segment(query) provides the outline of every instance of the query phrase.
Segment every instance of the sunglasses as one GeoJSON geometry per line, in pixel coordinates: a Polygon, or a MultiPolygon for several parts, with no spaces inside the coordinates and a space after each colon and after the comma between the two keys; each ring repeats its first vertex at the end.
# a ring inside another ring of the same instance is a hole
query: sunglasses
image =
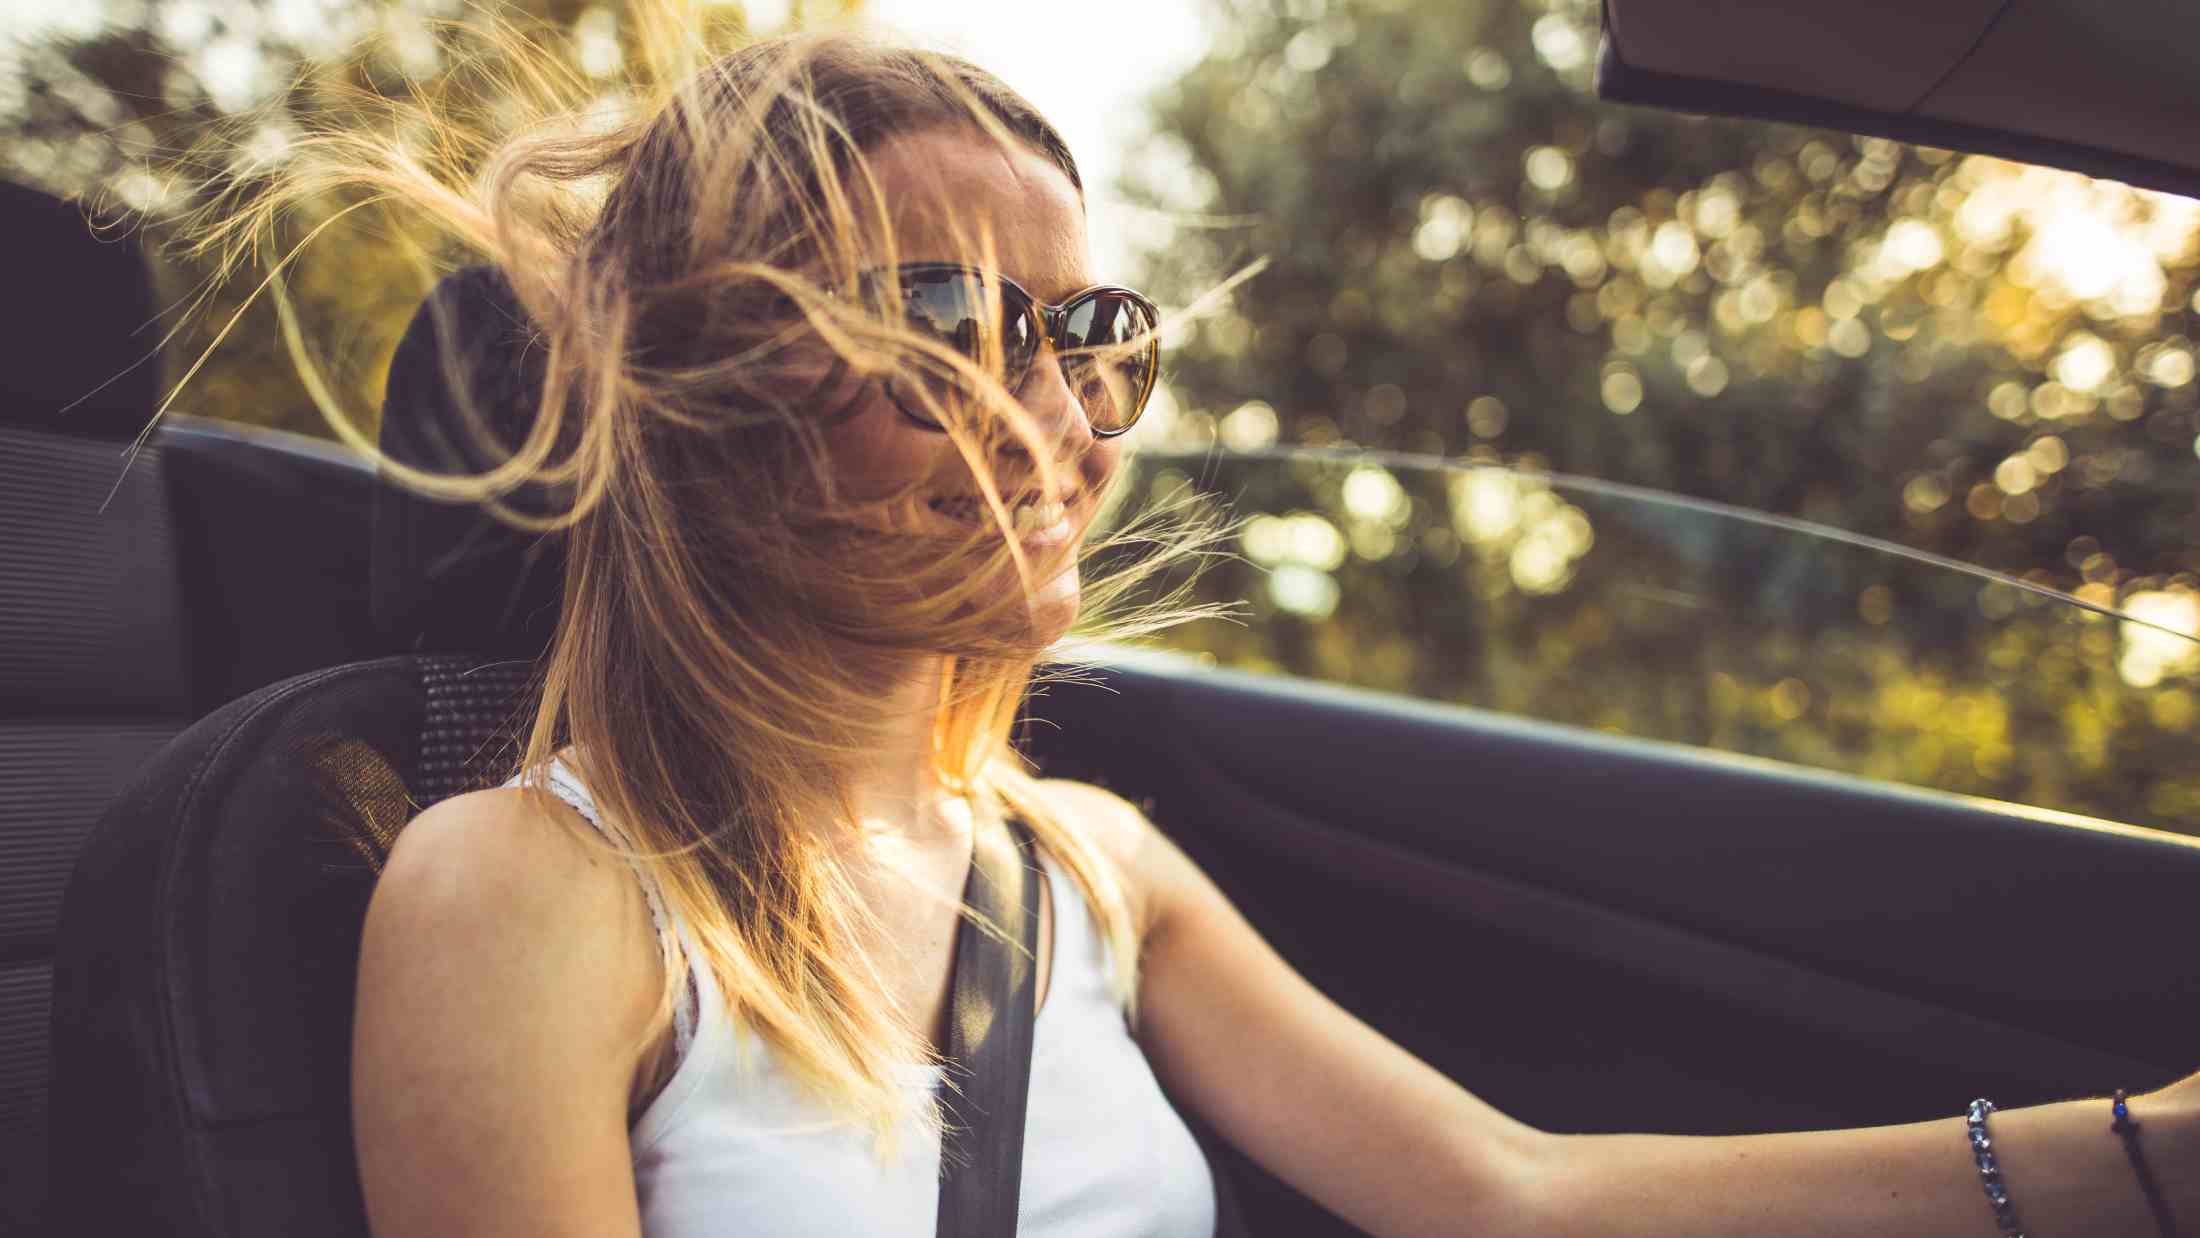
{"type": "MultiPolygon", "coordinates": [[[[1051,344],[1070,390],[1077,396],[1095,437],[1113,437],[1129,430],[1144,410],[1158,378],[1157,308],[1145,296],[1118,286],[1085,288],[1060,305],[1043,303],[1005,276],[954,263],[915,263],[865,276],[864,284],[873,294],[890,298],[897,286],[905,324],[982,367],[999,358],[1002,382],[1012,393],[1021,392],[1044,341],[1051,344]]],[[[928,410],[955,407],[968,382],[945,366],[919,363],[911,380],[925,389],[920,393],[887,385],[888,394],[905,415],[928,430],[946,430],[928,410]]]]}

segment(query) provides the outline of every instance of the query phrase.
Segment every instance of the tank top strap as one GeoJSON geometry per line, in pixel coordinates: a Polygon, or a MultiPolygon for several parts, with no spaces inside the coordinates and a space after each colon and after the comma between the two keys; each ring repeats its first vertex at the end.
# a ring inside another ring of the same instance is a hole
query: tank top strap
{"type": "MultiPolygon", "coordinates": [[[[684,1057],[695,1036],[701,996],[693,979],[695,970],[686,936],[674,920],[655,881],[632,856],[627,859],[645,898],[654,928],[660,935],[671,930],[683,953],[691,958],[689,1000],[678,1005],[673,1015],[677,1055],[684,1057]]],[[[539,785],[570,807],[608,839],[621,846],[632,846],[631,841],[603,819],[592,797],[573,771],[561,760],[553,759],[545,775],[538,778],[529,770],[515,777],[508,786],[539,785]]]]}

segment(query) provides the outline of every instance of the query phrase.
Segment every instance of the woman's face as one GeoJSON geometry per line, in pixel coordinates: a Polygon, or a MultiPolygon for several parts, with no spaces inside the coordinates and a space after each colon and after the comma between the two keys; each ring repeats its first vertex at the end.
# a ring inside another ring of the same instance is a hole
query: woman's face
{"type": "MultiPolygon", "coordinates": [[[[991,247],[993,268],[1044,302],[1059,303],[1093,284],[1083,208],[1076,187],[1048,158],[1019,144],[1006,148],[983,134],[934,129],[888,140],[867,158],[889,212],[897,261],[983,264],[971,256],[980,240],[991,247]]],[[[1051,642],[1076,618],[1080,589],[1074,554],[1119,463],[1121,439],[1096,439],[1049,346],[1035,359],[1017,394],[1032,423],[1037,448],[1050,454],[1051,488],[1036,461],[1012,450],[994,463],[994,476],[1009,507],[1060,503],[1063,518],[1022,536],[1033,565],[1067,565],[1035,590],[1034,636],[1051,642]]],[[[827,435],[836,479],[857,500],[882,496],[931,480],[903,520],[916,522],[907,532],[960,537],[993,516],[972,500],[978,490],[949,435],[913,422],[876,381],[867,383],[827,435]]],[[[1037,522],[1027,513],[1019,530],[1037,522]]]]}

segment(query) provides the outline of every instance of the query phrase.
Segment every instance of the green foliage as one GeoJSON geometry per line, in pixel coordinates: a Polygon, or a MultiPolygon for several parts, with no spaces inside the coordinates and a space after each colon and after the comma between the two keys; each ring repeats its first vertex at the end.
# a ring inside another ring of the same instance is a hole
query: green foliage
{"type": "Polygon", "coordinates": [[[2200,263],[2200,204],[2005,163],[1779,126],[1695,119],[1598,102],[1588,91],[1595,7],[1581,0],[1232,0],[1223,45],[1156,102],[1160,130],[1199,172],[1191,191],[1154,177],[1132,187],[1155,205],[1253,217],[1250,228],[1183,228],[1155,255],[1150,276],[1181,296],[1254,255],[1274,260],[1241,297],[1241,310],[1204,324],[1170,362],[1190,441],[1248,398],[1274,406],[1284,443],[1351,443],[1457,455],[1481,453],[1798,515],[2074,586],[2084,557],[2110,554],[2117,579],[2200,569],[2200,489],[2190,484],[2200,387],[2192,379],[2200,263]]]}
{"type": "MultiPolygon", "coordinates": [[[[606,104],[615,104],[642,63],[618,5],[569,0],[503,0],[483,5],[444,0],[268,0],[247,5],[186,0],[109,5],[91,29],[56,29],[15,53],[16,91],[0,91],[0,174],[128,214],[142,231],[170,337],[163,348],[164,375],[172,385],[189,373],[174,410],[319,435],[333,433],[302,385],[268,297],[247,303],[273,260],[321,225],[328,225],[285,271],[304,332],[341,408],[368,434],[375,429],[388,362],[416,305],[438,275],[469,257],[399,213],[343,200],[316,202],[282,220],[254,263],[222,279],[213,254],[192,252],[210,218],[251,198],[257,172],[279,163],[300,134],[332,125],[386,125],[378,100],[434,99],[472,140],[495,135],[499,126],[495,66],[477,33],[484,17],[525,32],[536,43],[566,49],[576,81],[597,85],[606,104]]],[[[701,0],[696,16],[707,45],[723,44],[747,34],[745,7],[738,2],[701,0]]],[[[833,21],[856,13],[862,0],[812,0],[791,6],[791,22],[833,21]]],[[[463,177],[474,169],[480,149],[433,151],[463,177]]]]}
{"type": "MultiPolygon", "coordinates": [[[[1239,602],[1242,622],[1206,621],[1173,634],[1171,645],[1239,668],[1293,674],[1602,731],[2200,834],[2200,761],[2193,760],[2200,644],[1997,580],[1729,511],[1503,469],[1304,449],[1270,455],[1147,453],[1130,503],[1165,501],[1189,484],[1245,517],[1237,559],[1214,565],[1198,585],[1206,598],[1239,602]]],[[[2185,626],[2200,618],[2194,595],[2153,592],[2135,610],[2185,626]]]]}
{"type": "MultiPolygon", "coordinates": [[[[1181,450],[1301,445],[1390,449],[1559,470],[1794,516],[2027,576],[2105,606],[2155,606],[2176,626],[2197,619],[2194,343],[2200,281],[2200,204],[2055,172],[1791,127],[1689,118],[1601,103],[1590,94],[1596,6],[1579,0],[1227,0],[1222,45],[1154,103],[1161,136],[1131,191],[1185,220],[1152,254],[1148,279],[1183,300],[1255,257],[1272,260],[1225,312],[1199,323],[1169,362],[1177,412],[1159,436],[1181,450]]],[[[2174,636],[2161,664],[2129,653],[2128,627],[1951,572],[1796,535],[1756,542],[1721,521],[1569,495],[1538,517],[1558,533],[1471,537],[1473,505],[1429,476],[1370,461],[1409,496],[1392,527],[1355,513],[1341,467],[1230,464],[1227,454],[1195,473],[1247,516],[1246,558],[1206,582],[1212,596],[1249,600],[1245,626],[1202,625],[1174,643],[1219,659],[1591,727],[2178,829],[2200,829],[2200,775],[2189,752],[2195,661],[2174,636]],[[1321,554],[1282,555],[1285,524],[1321,554]]]]}

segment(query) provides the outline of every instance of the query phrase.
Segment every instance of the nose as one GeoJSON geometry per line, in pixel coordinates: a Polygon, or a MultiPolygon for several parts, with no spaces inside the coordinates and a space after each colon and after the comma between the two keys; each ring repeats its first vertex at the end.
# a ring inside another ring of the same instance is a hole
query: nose
{"type": "Polygon", "coordinates": [[[1042,446],[1051,448],[1056,461],[1074,465],[1096,442],[1083,401],[1073,389],[1051,342],[1044,344],[1033,358],[1016,395],[1034,422],[1032,428],[1042,446]]]}

